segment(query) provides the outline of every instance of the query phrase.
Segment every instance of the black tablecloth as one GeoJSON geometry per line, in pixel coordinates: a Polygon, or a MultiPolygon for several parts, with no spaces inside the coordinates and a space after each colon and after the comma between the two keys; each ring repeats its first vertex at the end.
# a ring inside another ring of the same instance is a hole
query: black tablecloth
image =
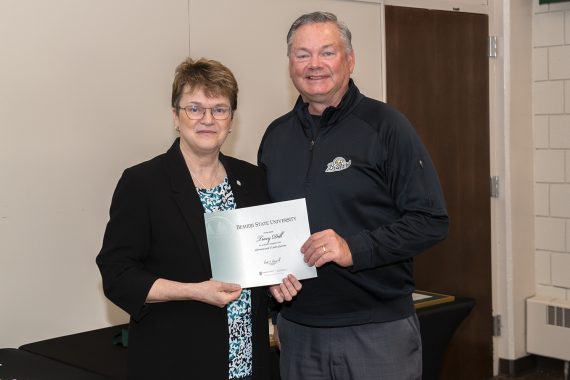
{"type": "MultiPolygon", "coordinates": [[[[127,348],[113,344],[113,338],[123,330],[127,328],[126,324],[56,338],[28,344],[21,346],[20,350],[34,355],[30,358],[24,352],[21,360],[38,360],[36,355],[41,355],[75,367],[93,372],[112,379],[126,379],[126,364],[127,348]]],[[[469,298],[457,298],[453,301],[417,309],[420,325],[423,347],[423,380],[437,380],[447,346],[458,326],[469,313],[474,305],[474,300],[469,298]]],[[[84,379],[81,377],[66,376],[62,374],[56,378],[61,380],[84,379]]],[[[12,375],[12,377],[20,380],[26,377],[12,375]]],[[[277,352],[271,360],[277,362],[277,352]]],[[[8,377],[0,376],[2,380],[8,377]]]]}
{"type": "Polygon", "coordinates": [[[422,380],[437,380],[442,364],[443,358],[449,342],[458,326],[468,315],[475,304],[474,300],[470,298],[457,298],[452,302],[444,303],[423,308],[417,309],[417,313],[420,323],[420,328],[422,340],[423,362],[423,375],[422,380]]]}
{"type": "Polygon", "coordinates": [[[76,367],[26,351],[13,348],[0,349],[0,379],[11,380],[62,380],[67,379],[72,380],[104,380],[106,377],[92,373],[76,367]]]}
{"type": "Polygon", "coordinates": [[[127,348],[113,344],[113,338],[124,329],[128,328],[127,324],[114,326],[32,343],[21,346],[20,349],[29,352],[46,356],[74,366],[80,368],[92,371],[112,379],[127,379],[127,348]]]}

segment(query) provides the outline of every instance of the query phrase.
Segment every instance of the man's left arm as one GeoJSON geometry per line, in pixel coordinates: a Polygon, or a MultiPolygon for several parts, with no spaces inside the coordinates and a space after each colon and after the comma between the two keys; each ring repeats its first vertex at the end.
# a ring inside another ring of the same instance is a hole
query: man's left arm
{"type": "Polygon", "coordinates": [[[363,230],[354,235],[343,238],[333,230],[326,230],[315,233],[307,240],[301,249],[307,263],[319,267],[328,262],[334,262],[343,267],[350,267],[355,271],[386,265],[412,258],[445,238],[448,234],[449,220],[442,190],[436,170],[428,153],[410,124],[406,123],[398,129],[397,138],[391,138],[392,144],[384,149],[392,154],[382,163],[386,177],[391,185],[389,190],[395,206],[400,217],[373,230],[363,230]]]}
{"type": "Polygon", "coordinates": [[[392,222],[378,227],[374,230],[364,230],[346,239],[353,259],[353,270],[367,269],[409,259],[429,248],[447,237],[449,226],[449,220],[443,193],[437,172],[427,150],[410,124],[405,119],[397,130],[397,136],[387,148],[391,152],[388,156],[385,170],[390,186],[389,190],[396,210],[400,216],[392,222]]]}

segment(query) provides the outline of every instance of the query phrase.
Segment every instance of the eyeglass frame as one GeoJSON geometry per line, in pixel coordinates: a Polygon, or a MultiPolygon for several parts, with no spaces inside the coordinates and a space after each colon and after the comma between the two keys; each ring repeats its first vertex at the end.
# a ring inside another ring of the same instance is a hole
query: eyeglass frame
{"type": "Polygon", "coordinates": [[[185,113],[190,120],[200,120],[204,117],[207,110],[210,110],[210,113],[215,120],[226,120],[230,118],[233,113],[233,111],[230,106],[221,106],[209,107],[205,107],[198,105],[188,105],[190,106],[183,107],[177,106],[176,108],[179,110],[184,110],[185,113]],[[188,110],[187,109],[191,107],[197,107],[202,109],[203,111],[200,117],[198,118],[191,117],[188,110]],[[228,109],[228,113],[226,117],[224,118],[220,118],[215,116],[213,110],[213,109],[217,108],[226,108],[228,109]]]}

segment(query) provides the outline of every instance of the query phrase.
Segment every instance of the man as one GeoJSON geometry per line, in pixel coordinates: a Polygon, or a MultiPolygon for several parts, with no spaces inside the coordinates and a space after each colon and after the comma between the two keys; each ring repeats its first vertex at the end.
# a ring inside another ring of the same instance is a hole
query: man
{"type": "Polygon", "coordinates": [[[318,268],[318,278],[304,281],[302,286],[293,276],[269,291],[282,306],[277,325],[281,348],[281,379],[421,379],[421,338],[412,298],[413,287],[412,258],[446,237],[448,230],[448,216],[436,171],[427,152],[407,119],[388,105],[362,95],[350,77],[356,63],[349,29],[331,13],[317,12],[301,16],[292,25],[287,37],[290,76],[300,96],[292,111],[277,119],[268,128],[259,147],[258,164],[266,170],[271,201],[306,198],[312,235],[301,248],[305,261],[318,268]]]}

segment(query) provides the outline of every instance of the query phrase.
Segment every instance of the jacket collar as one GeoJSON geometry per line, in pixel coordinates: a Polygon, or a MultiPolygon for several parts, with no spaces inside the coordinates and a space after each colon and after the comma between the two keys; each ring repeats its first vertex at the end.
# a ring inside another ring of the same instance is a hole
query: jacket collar
{"type": "Polygon", "coordinates": [[[211,269],[207,244],[205,226],[203,218],[204,210],[201,203],[195,188],[189,171],[182,155],[180,148],[180,139],[177,138],[165,155],[165,168],[170,178],[172,193],[172,197],[178,206],[181,213],[198,248],[198,254],[204,266],[204,270],[211,275],[211,269]]]}
{"type": "MultiPolygon", "coordinates": [[[[200,256],[207,272],[211,274],[211,268],[206,236],[205,225],[203,215],[205,211],[201,203],[190,174],[180,149],[180,139],[177,138],[165,155],[165,167],[170,179],[172,192],[172,196],[179,208],[187,225],[189,230],[197,244],[200,256]]],[[[220,153],[220,160],[226,170],[235,200],[237,205],[243,207],[249,205],[248,196],[248,192],[246,186],[247,182],[236,174],[236,168],[233,160],[226,156],[220,153]]]]}
{"type": "MultiPolygon", "coordinates": [[[[326,127],[336,123],[350,114],[353,109],[360,101],[363,97],[352,79],[349,79],[349,84],[347,92],[343,96],[341,101],[337,107],[331,106],[326,108],[321,117],[320,127],[326,127]]],[[[299,96],[293,110],[297,115],[305,128],[310,127],[312,122],[312,118],[308,110],[308,103],[304,102],[301,96],[299,96]]]]}

